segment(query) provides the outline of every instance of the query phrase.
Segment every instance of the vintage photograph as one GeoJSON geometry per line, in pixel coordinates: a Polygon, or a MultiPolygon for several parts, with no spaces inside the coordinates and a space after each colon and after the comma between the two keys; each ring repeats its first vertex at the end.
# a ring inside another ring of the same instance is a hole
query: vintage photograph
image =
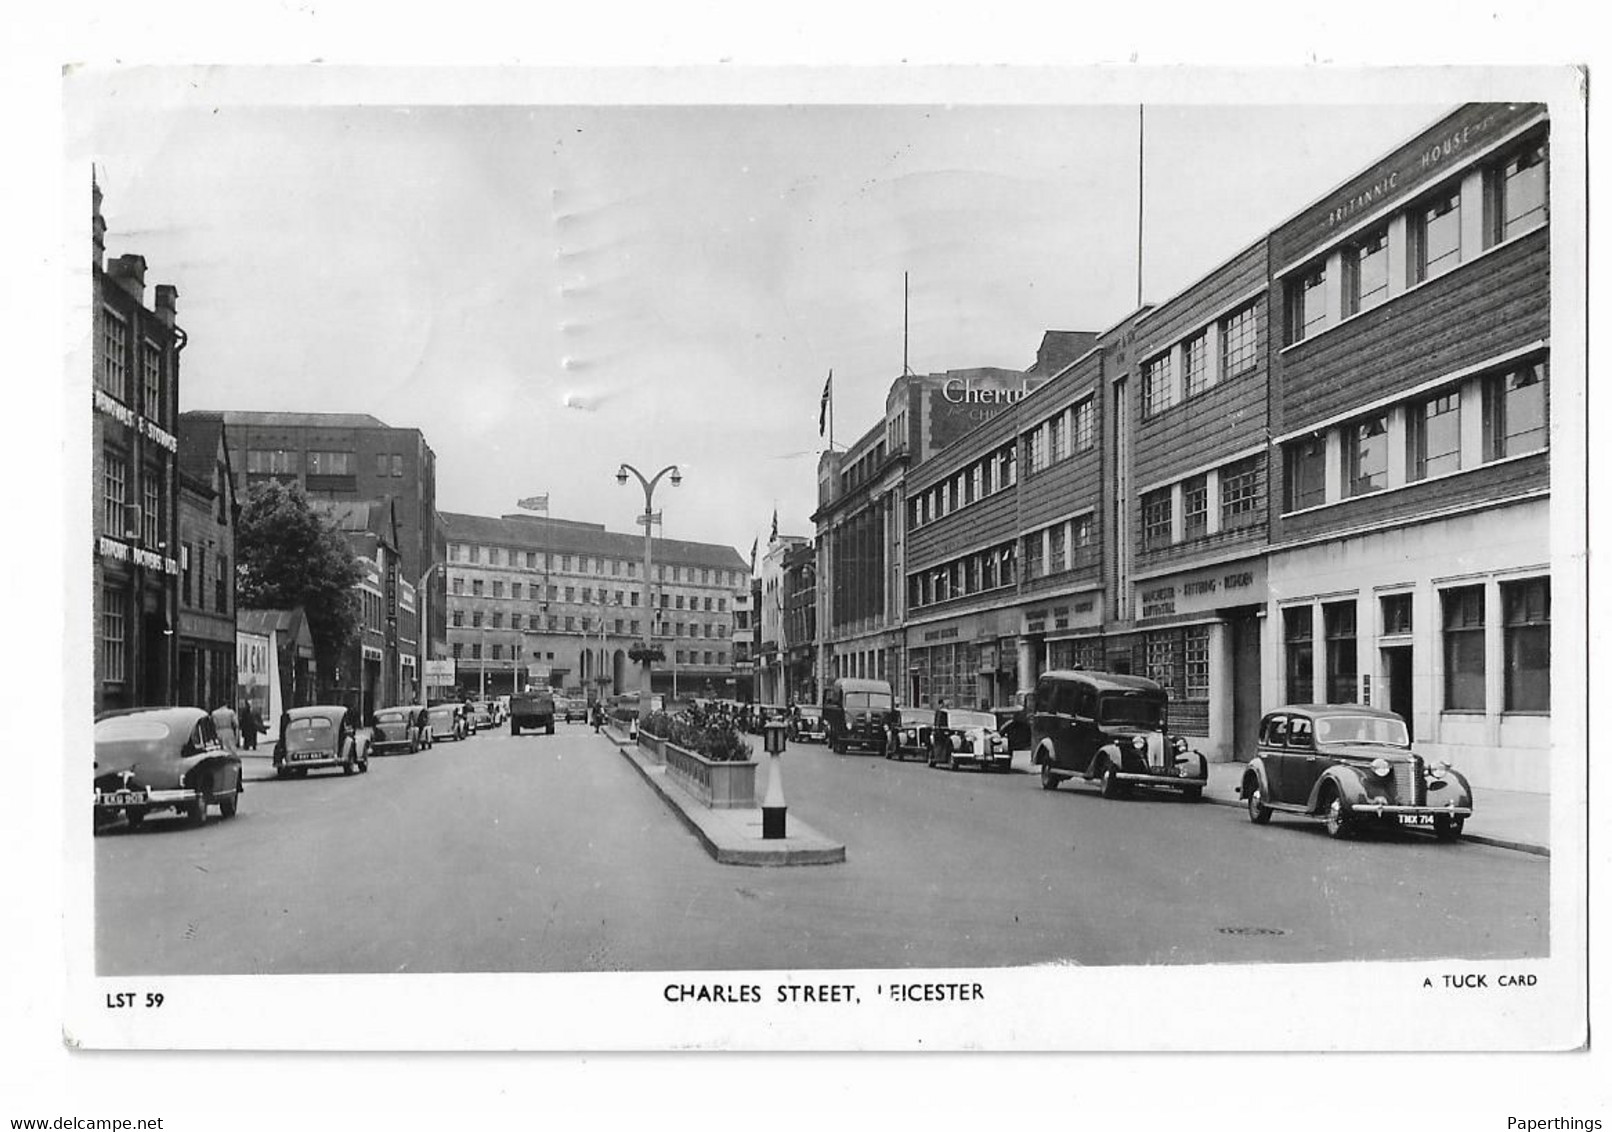
{"type": "Polygon", "coordinates": [[[881,98],[500,72],[387,75],[181,67],[70,72],[64,179],[84,338],[64,378],[82,408],[69,452],[87,490],[66,518],[83,597],[66,637],[82,651],[81,711],[63,772],[86,804],[68,850],[84,892],[70,931],[74,1039],[92,1046],[282,1047],[296,1002],[334,1002],[320,1046],[363,1048],[1272,1048],[1569,1048],[1584,1037],[1584,108],[1567,71],[1381,76],[1352,87],[1297,76],[894,86],[881,98]],[[417,979],[468,998],[484,1027],[418,1029],[369,997],[417,979]],[[1175,1028],[1143,1030],[1128,992],[1145,982],[1175,1028]],[[515,1029],[508,1003],[555,1005],[515,1029]],[[200,1024],[202,991],[234,1007],[200,1024]],[[1232,1024],[1199,1017],[1215,1003],[1239,1004],[1232,1024]]]}

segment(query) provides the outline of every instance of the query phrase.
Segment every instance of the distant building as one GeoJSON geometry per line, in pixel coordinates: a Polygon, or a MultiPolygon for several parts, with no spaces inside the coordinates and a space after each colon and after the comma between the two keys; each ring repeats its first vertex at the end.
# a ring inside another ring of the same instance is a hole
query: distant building
{"type": "Polygon", "coordinates": [[[175,703],[179,673],[180,584],[178,439],[176,435],[180,355],[187,337],[176,321],[177,289],[170,285],[157,285],[152,308],[145,305],[146,260],[138,255],[123,255],[103,266],[106,227],[101,212],[102,191],[92,183],[92,326],[93,406],[91,416],[93,556],[92,615],[94,619],[93,700],[94,711],[175,703]]]}
{"type": "Polygon", "coordinates": [[[237,675],[235,535],[239,512],[223,421],[218,413],[186,412],[178,418],[178,508],[180,583],[179,590],[177,703],[210,709],[227,704],[238,707],[237,675]]]}
{"type": "Polygon", "coordinates": [[[785,561],[790,552],[811,542],[807,537],[794,535],[775,535],[769,542],[760,563],[761,604],[758,612],[759,640],[756,669],[758,677],[756,697],[760,703],[783,704],[791,697],[787,668],[786,617],[785,603],[786,581],[785,561]]]}
{"type": "Polygon", "coordinates": [[[734,694],[733,606],[749,584],[744,561],[732,547],[670,539],[654,539],[651,608],[643,606],[643,535],[608,531],[599,524],[517,513],[496,518],[446,512],[441,514],[447,542],[448,636],[457,674],[456,690],[465,694],[503,694],[526,682],[546,683],[581,695],[614,694],[637,689],[638,671],[627,652],[649,632],[666,655],[652,672],[654,692],[721,697],[734,694]]]}
{"type": "Polygon", "coordinates": [[[781,641],[787,697],[799,703],[817,703],[821,699],[817,678],[817,604],[816,549],[810,541],[803,541],[785,552],[782,567],[783,634],[781,641]]]}
{"type": "Polygon", "coordinates": [[[331,689],[337,701],[356,707],[366,714],[378,707],[419,702],[424,698],[418,656],[416,591],[404,575],[397,546],[399,525],[393,500],[353,501],[310,500],[310,506],[344,534],[364,573],[357,587],[361,613],[360,639],[334,673],[326,674],[325,686],[331,689]]]}
{"type": "Polygon", "coordinates": [[[312,634],[302,607],[287,610],[240,609],[237,615],[237,672],[239,683],[238,700],[251,703],[271,742],[278,737],[279,714],[293,707],[307,706],[317,702],[318,671],[312,634]]]}

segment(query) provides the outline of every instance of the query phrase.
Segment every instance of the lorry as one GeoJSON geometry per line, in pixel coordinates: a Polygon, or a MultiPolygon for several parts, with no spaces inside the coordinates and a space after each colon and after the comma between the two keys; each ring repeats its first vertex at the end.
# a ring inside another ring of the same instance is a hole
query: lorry
{"type": "Polygon", "coordinates": [[[510,735],[519,735],[523,728],[534,729],[541,728],[549,735],[553,735],[555,730],[555,706],[552,693],[548,688],[528,686],[525,690],[510,696],[509,709],[510,735]]]}

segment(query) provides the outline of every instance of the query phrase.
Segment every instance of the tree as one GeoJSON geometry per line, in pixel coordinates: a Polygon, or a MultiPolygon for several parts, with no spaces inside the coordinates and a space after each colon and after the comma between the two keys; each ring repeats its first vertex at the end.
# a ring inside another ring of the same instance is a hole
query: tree
{"type": "Polygon", "coordinates": [[[322,679],[329,680],[340,661],[359,639],[361,611],[355,588],[364,576],[357,560],[341,533],[312,510],[300,486],[271,480],[252,486],[236,532],[238,604],[248,608],[286,609],[300,606],[305,610],[322,679]]]}

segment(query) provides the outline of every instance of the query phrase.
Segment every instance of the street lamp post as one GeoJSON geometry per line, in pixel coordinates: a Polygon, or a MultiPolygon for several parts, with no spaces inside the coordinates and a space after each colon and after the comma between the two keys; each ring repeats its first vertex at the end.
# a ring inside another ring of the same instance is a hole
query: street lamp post
{"type": "Polygon", "coordinates": [[[670,474],[670,481],[673,487],[680,486],[682,477],[677,465],[668,465],[648,478],[631,465],[623,462],[619,467],[616,477],[618,484],[625,486],[630,475],[637,479],[644,491],[645,504],[641,521],[645,527],[642,589],[645,610],[642,646],[645,655],[640,665],[639,698],[639,717],[641,725],[649,715],[652,695],[651,666],[647,651],[652,647],[653,612],[650,606],[652,578],[652,533],[655,516],[652,505],[654,490],[663,476],[670,474]]]}
{"type": "Polygon", "coordinates": [[[445,563],[437,562],[428,567],[420,576],[417,595],[419,599],[420,623],[417,627],[418,643],[420,651],[421,674],[420,674],[422,697],[428,703],[430,699],[429,687],[426,683],[428,676],[427,664],[431,659],[430,584],[433,576],[445,563]]]}

